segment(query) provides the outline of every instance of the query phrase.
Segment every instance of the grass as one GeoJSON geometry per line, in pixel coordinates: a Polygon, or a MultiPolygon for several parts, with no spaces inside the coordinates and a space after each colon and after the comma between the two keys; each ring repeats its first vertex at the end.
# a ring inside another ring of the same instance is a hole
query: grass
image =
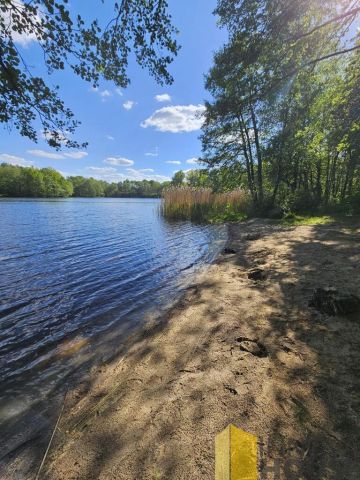
{"type": "Polygon", "coordinates": [[[307,226],[316,225],[322,225],[331,223],[335,221],[334,217],[326,215],[322,216],[301,216],[293,214],[289,214],[279,221],[279,223],[284,226],[298,226],[303,225],[307,226]]]}
{"type": "MultiPolygon", "coordinates": [[[[200,223],[213,223],[236,222],[245,220],[249,217],[250,213],[255,214],[250,196],[248,192],[241,189],[237,189],[230,192],[218,193],[213,193],[211,189],[207,188],[197,188],[186,186],[181,187],[170,187],[163,192],[161,211],[164,217],[169,220],[189,220],[200,223]]],[[[301,215],[289,213],[279,220],[273,222],[286,227],[324,225],[335,222],[339,222],[346,223],[349,229],[354,223],[358,229],[358,224],[356,220],[360,221],[360,216],[349,216],[337,214],[327,215],[301,215]]]]}
{"type": "Polygon", "coordinates": [[[171,187],[163,192],[162,206],[161,208],[163,216],[170,220],[189,220],[201,223],[215,223],[245,220],[250,204],[250,199],[247,192],[240,189],[224,193],[213,193],[209,188],[175,187],[171,187]]]}

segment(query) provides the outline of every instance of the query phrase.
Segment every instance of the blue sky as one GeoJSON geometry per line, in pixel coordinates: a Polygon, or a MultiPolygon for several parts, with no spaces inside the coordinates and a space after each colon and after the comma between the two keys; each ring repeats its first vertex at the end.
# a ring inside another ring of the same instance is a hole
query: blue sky
{"type": "MultiPolygon", "coordinates": [[[[57,72],[49,78],[42,68],[37,43],[28,39],[19,39],[24,56],[35,74],[44,76],[51,85],[58,84],[62,98],[82,123],[75,136],[79,142],[89,141],[87,149],[79,151],[52,151],[40,136],[37,144],[20,136],[16,130],[0,130],[1,140],[0,161],[40,167],[51,166],[67,175],[91,176],[109,181],[120,181],[126,178],[135,179],[149,178],[164,180],[172,176],[175,170],[187,170],[196,166],[195,160],[201,153],[201,144],[199,140],[201,121],[193,115],[203,109],[203,102],[208,95],[204,88],[204,75],[211,66],[213,53],[226,41],[226,33],[217,27],[215,18],[212,14],[217,0],[170,0],[169,5],[174,24],[180,31],[178,41],[182,47],[170,70],[175,80],[173,85],[160,87],[149,75],[132,61],[129,68],[131,83],[127,89],[119,91],[109,82],[102,84],[96,92],[91,85],[74,76],[71,71],[57,72]]],[[[111,18],[111,1],[105,2],[106,6],[102,6],[100,0],[91,0],[86,2],[88,12],[101,14],[101,18],[111,18]]]]}

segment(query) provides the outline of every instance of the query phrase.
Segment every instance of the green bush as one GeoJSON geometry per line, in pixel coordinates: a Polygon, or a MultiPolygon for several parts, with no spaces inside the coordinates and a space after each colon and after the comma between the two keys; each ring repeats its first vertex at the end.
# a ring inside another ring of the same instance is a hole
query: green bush
{"type": "Polygon", "coordinates": [[[281,206],[285,212],[293,212],[299,214],[314,214],[318,212],[319,206],[319,200],[317,196],[308,191],[302,190],[295,193],[291,193],[287,195],[283,201],[281,206]]]}

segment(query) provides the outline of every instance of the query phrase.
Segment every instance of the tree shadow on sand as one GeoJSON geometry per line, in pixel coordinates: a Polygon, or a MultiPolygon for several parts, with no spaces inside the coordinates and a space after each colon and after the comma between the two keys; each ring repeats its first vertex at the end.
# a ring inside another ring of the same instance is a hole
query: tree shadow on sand
{"type": "MultiPolygon", "coordinates": [[[[278,309],[278,313],[266,316],[266,326],[260,331],[254,331],[267,345],[281,380],[276,393],[276,400],[286,418],[274,419],[270,431],[270,445],[267,452],[272,461],[278,457],[283,465],[288,458],[295,458],[297,466],[293,475],[289,472],[285,478],[324,479],[355,479],[360,477],[358,457],[360,409],[360,312],[345,316],[330,316],[312,309],[309,305],[314,289],[331,286],[346,294],[350,293],[359,295],[360,289],[360,233],[357,227],[350,229],[346,224],[327,225],[297,228],[298,235],[281,235],[282,248],[268,249],[265,256],[271,257],[264,268],[268,270],[268,281],[279,287],[281,295],[271,298],[260,281],[253,286],[263,292],[263,300],[269,307],[278,309]],[[275,267],[282,262],[282,268],[275,267]]],[[[248,246],[243,254],[235,260],[240,267],[247,268],[254,265],[249,259],[257,260],[256,249],[248,246]]]]}
{"type": "Polygon", "coordinates": [[[212,479],[214,475],[214,437],[231,422],[257,435],[265,454],[261,464],[264,478],[273,479],[272,474],[265,475],[266,469],[279,459],[283,479],[357,480],[360,476],[357,448],[359,441],[360,375],[360,314],[330,317],[308,306],[314,289],[330,285],[357,294],[360,290],[359,264],[360,260],[359,230],[341,225],[326,225],[285,229],[262,222],[253,222],[248,226],[230,227],[231,245],[237,253],[222,256],[214,267],[214,278],[193,285],[161,322],[147,326],[116,351],[105,367],[99,366],[97,375],[86,376],[70,390],[66,403],[66,411],[45,466],[43,478],[57,479],[212,479]],[[266,270],[266,280],[254,282],[247,278],[247,271],[257,266],[266,270]],[[296,460],[296,473],[283,472],[288,459],[296,460]],[[244,229],[259,234],[247,239],[242,233],[244,229]],[[263,355],[256,354],[258,344],[264,345],[263,355]],[[217,266],[222,273],[216,278],[217,266]]]}

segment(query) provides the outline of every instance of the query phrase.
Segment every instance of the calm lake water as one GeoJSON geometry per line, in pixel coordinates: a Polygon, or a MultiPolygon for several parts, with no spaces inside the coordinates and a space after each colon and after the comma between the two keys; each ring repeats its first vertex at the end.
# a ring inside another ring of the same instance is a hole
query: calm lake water
{"type": "Polygon", "coordinates": [[[0,199],[0,423],[22,413],[36,400],[47,395],[70,375],[90,362],[121,340],[129,329],[140,324],[151,315],[160,315],[178,295],[197,269],[211,260],[223,246],[226,233],[222,227],[192,225],[186,222],[169,224],[158,215],[159,201],[144,199],[89,199],[43,200],[0,199]]]}

